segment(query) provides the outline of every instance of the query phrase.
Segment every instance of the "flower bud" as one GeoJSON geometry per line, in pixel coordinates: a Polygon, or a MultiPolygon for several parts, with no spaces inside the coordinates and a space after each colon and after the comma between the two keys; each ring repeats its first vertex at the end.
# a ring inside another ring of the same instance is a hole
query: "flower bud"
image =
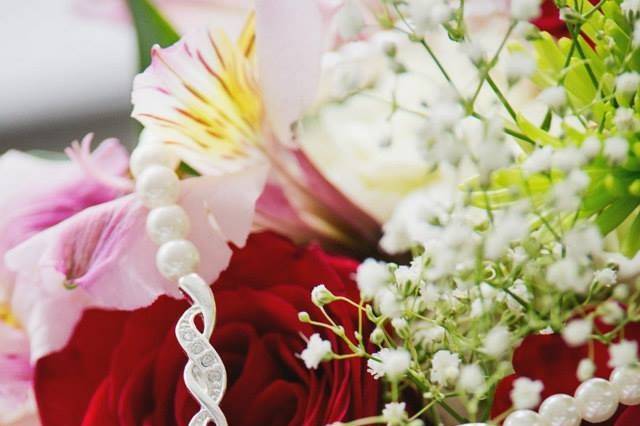
{"type": "Polygon", "coordinates": [[[302,311],[298,313],[298,320],[303,323],[307,323],[310,322],[310,316],[307,311],[302,311]]]}
{"type": "Polygon", "coordinates": [[[408,338],[410,334],[409,325],[407,321],[403,318],[394,318],[391,323],[397,335],[404,339],[408,338]]]}
{"type": "Polygon", "coordinates": [[[375,344],[378,345],[382,343],[384,339],[384,334],[383,330],[377,327],[371,334],[370,337],[370,341],[375,344]]]}
{"type": "Polygon", "coordinates": [[[589,379],[593,377],[595,370],[595,365],[592,360],[588,358],[584,358],[579,362],[577,370],[577,377],[581,382],[589,379]]]}
{"type": "Polygon", "coordinates": [[[327,289],[325,285],[319,285],[314,287],[311,293],[311,297],[312,301],[316,306],[321,307],[330,303],[336,300],[336,297],[327,289]]]}

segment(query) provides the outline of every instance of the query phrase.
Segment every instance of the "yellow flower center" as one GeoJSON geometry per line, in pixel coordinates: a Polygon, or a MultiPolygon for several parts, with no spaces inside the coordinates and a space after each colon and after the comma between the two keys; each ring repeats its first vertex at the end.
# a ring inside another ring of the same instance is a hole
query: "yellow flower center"
{"type": "Polygon", "coordinates": [[[7,304],[0,304],[0,323],[3,323],[11,327],[15,328],[19,328],[19,323],[17,319],[10,309],[7,304]]]}

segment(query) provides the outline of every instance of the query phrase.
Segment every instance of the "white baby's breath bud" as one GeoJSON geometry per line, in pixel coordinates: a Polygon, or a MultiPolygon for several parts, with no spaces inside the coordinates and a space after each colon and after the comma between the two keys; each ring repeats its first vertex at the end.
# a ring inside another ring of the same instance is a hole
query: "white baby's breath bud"
{"type": "Polygon", "coordinates": [[[588,256],[596,257],[602,252],[603,244],[602,237],[597,227],[592,225],[584,225],[580,226],[576,226],[565,234],[564,241],[568,256],[575,260],[579,261],[588,256]]]}
{"type": "Polygon", "coordinates": [[[421,288],[420,295],[422,300],[427,308],[433,308],[440,299],[441,295],[440,291],[434,284],[430,283],[421,288]]]}
{"type": "Polygon", "coordinates": [[[402,338],[408,338],[409,334],[409,325],[407,321],[403,318],[394,318],[391,322],[393,328],[397,335],[401,337],[402,338]]]}
{"type": "Polygon", "coordinates": [[[551,162],[552,158],[553,150],[550,146],[546,146],[532,152],[523,163],[522,166],[523,171],[528,174],[533,174],[548,171],[551,167],[551,162]]]}
{"type": "Polygon", "coordinates": [[[501,297],[504,301],[505,299],[507,304],[510,310],[517,312],[522,311],[524,307],[521,302],[528,302],[531,300],[532,296],[523,280],[517,279],[509,289],[509,293],[504,292],[501,297]],[[517,300],[514,296],[518,297],[521,301],[517,300]]]}
{"type": "Polygon", "coordinates": [[[511,334],[508,329],[508,328],[502,325],[497,325],[491,329],[485,338],[483,348],[484,353],[494,358],[499,358],[503,356],[510,347],[511,334]]]}
{"type": "Polygon", "coordinates": [[[371,300],[383,288],[390,282],[391,276],[387,263],[379,262],[372,258],[368,258],[358,266],[356,274],[356,281],[362,297],[366,300],[371,300]]]}
{"type": "Polygon", "coordinates": [[[591,281],[591,275],[581,272],[579,267],[574,259],[567,257],[556,262],[548,267],[546,277],[548,281],[562,291],[573,290],[580,294],[584,294],[589,288],[591,281]]]}
{"type": "Polygon", "coordinates": [[[340,36],[345,39],[351,39],[357,36],[361,32],[365,25],[365,22],[358,4],[353,0],[346,0],[335,18],[337,29],[340,36]]]}
{"type": "Polygon", "coordinates": [[[562,332],[562,336],[564,340],[569,346],[574,347],[581,346],[587,342],[592,332],[592,324],[590,320],[586,319],[576,319],[569,322],[563,330],[562,332]]]}
{"type": "Polygon", "coordinates": [[[408,419],[408,415],[406,411],[406,403],[392,402],[386,404],[382,412],[382,415],[384,420],[388,426],[398,426],[405,425],[408,419]]]}
{"type": "Polygon", "coordinates": [[[536,407],[541,401],[541,393],[544,387],[543,383],[539,380],[534,380],[524,377],[519,377],[513,383],[513,388],[510,393],[510,395],[514,408],[519,409],[531,409],[536,407]]]}
{"type": "Polygon", "coordinates": [[[488,259],[496,260],[505,254],[511,242],[521,240],[526,234],[528,227],[527,219],[521,212],[516,209],[511,209],[502,214],[486,237],[485,246],[485,254],[488,259]]]}
{"type": "Polygon", "coordinates": [[[528,258],[528,256],[525,249],[521,246],[517,246],[510,252],[510,256],[514,264],[515,265],[519,265],[525,262],[528,258]]]}
{"type": "Polygon", "coordinates": [[[623,319],[625,314],[624,311],[616,301],[609,300],[598,307],[597,312],[601,317],[601,319],[605,324],[612,325],[616,325],[623,319]]]}
{"type": "Polygon", "coordinates": [[[541,10],[540,8],[541,0],[511,0],[510,12],[511,16],[514,20],[523,21],[529,21],[536,18],[540,16],[541,10]]]}
{"type": "Polygon", "coordinates": [[[393,290],[386,288],[378,292],[376,296],[377,305],[379,310],[381,314],[389,318],[396,318],[401,316],[403,311],[402,303],[397,294],[393,290]]]}
{"type": "Polygon", "coordinates": [[[604,154],[611,162],[616,163],[620,163],[624,162],[627,158],[628,152],[628,143],[626,139],[622,137],[618,136],[614,136],[605,140],[604,147],[604,154]]]}
{"type": "Polygon", "coordinates": [[[594,136],[590,136],[584,141],[580,148],[583,154],[589,159],[596,157],[600,153],[601,147],[601,143],[598,138],[594,136]]]}
{"type": "Polygon", "coordinates": [[[385,334],[383,330],[378,327],[376,327],[372,333],[370,335],[370,341],[375,344],[377,345],[381,344],[384,340],[385,334]]]}
{"type": "Polygon", "coordinates": [[[622,340],[620,342],[611,344],[609,347],[609,354],[610,358],[608,364],[609,367],[614,368],[627,366],[636,362],[637,360],[638,343],[636,341],[622,340]]]}
{"type": "Polygon", "coordinates": [[[614,123],[618,131],[625,132],[631,132],[637,130],[637,120],[634,114],[634,111],[630,108],[617,108],[614,118],[614,123]]]}
{"type": "Polygon", "coordinates": [[[617,276],[616,271],[610,268],[605,268],[595,272],[594,276],[594,280],[603,285],[610,286],[617,282],[617,276]]]}
{"type": "Polygon", "coordinates": [[[306,323],[310,322],[310,317],[309,313],[305,311],[302,311],[298,313],[298,318],[300,322],[306,323]]]}
{"type": "Polygon", "coordinates": [[[625,301],[628,299],[630,292],[629,287],[627,284],[621,283],[614,287],[613,294],[613,298],[620,301],[625,301]]]}
{"type": "Polygon", "coordinates": [[[587,358],[583,358],[579,363],[577,368],[576,375],[579,381],[583,382],[593,377],[596,367],[594,363],[591,359],[587,358]]]}
{"type": "Polygon", "coordinates": [[[411,356],[407,350],[402,348],[394,349],[384,348],[373,354],[371,359],[368,360],[367,364],[369,372],[377,379],[384,377],[391,381],[399,380],[406,373],[410,366],[411,362],[411,356]]]}
{"type": "Polygon", "coordinates": [[[327,289],[325,285],[317,285],[312,289],[311,296],[312,301],[316,306],[321,307],[330,303],[337,299],[328,289],[327,289]]]}
{"type": "Polygon", "coordinates": [[[426,345],[441,341],[445,338],[446,331],[444,327],[424,321],[415,326],[414,336],[417,342],[421,344],[426,345]]]}
{"type": "Polygon", "coordinates": [[[624,95],[630,95],[635,93],[640,85],[640,75],[636,72],[626,72],[619,75],[616,79],[616,91],[624,95]]]}
{"type": "Polygon", "coordinates": [[[468,365],[464,365],[460,370],[460,375],[458,381],[458,389],[470,394],[478,394],[482,393],[485,382],[485,375],[481,368],[476,364],[470,364],[468,365]]]}
{"type": "Polygon", "coordinates": [[[433,356],[430,377],[431,381],[445,387],[448,386],[456,381],[460,373],[460,360],[459,355],[453,353],[447,350],[440,350],[433,356]]]}
{"type": "Polygon", "coordinates": [[[411,266],[402,265],[397,268],[394,272],[394,276],[398,285],[402,288],[407,288],[411,284],[418,285],[421,277],[422,271],[422,266],[418,259],[415,259],[411,264],[411,266]]]}
{"type": "Polygon", "coordinates": [[[521,79],[531,77],[536,69],[536,61],[530,56],[521,52],[515,52],[508,55],[506,60],[505,69],[506,76],[510,83],[515,83],[521,79]]]}
{"type": "Polygon", "coordinates": [[[570,146],[554,152],[552,160],[553,167],[557,168],[566,172],[570,172],[575,169],[579,168],[587,162],[587,158],[580,149],[570,146]]]}
{"type": "Polygon", "coordinates": [[[636,47],[640,46],[640,21],[636,21],[634,24],[633,34],[633,38],[632,43],[634,47],[636,47]]]}
{"type": "Polygon", "coordinates": [[[621,3],[620,7],[623,12],[628,15],[630,14],[633,15],[640,13],[640,0],[625,0],[621,3]]]}
{"type": "Polygon", "coordinates": [[[433,30],[440,25],[448,21],[452,15],[451,7],[444,0],[437,0],[426,2],[423,0],[409,0],[408,6],[409,14],[418,31],[423,32],[433,30]]]}
{"type": "Polygon", "coordinates": [[[549,108],[555,111],[561,111],[565,107],[567,100],[567,96],[564,87],[558,86],[553,86],[545,89],[539,94],[538,99],[545,105],[549,108]]]}
{"type": "Polygon", "coordinates": [[[319,334],[316,333],[311,335],[307,343],[307,348],[303,350],[300,356],[308,369],[317,369],[320,362],[328,357],[332,353],[331,344],[330,342],[321,338],[319,334]]]}

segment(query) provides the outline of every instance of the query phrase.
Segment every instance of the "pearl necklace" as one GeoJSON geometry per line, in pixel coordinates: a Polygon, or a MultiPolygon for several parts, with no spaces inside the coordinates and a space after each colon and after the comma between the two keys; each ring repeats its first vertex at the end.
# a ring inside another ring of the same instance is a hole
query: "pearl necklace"
{"type": "MultiPolygon", "coordinates": [[[[503,426],[579,426],[583,420],[593,423],[599,423],[608,420],[616,413],[619,403],[626,405],[640,405],[640,367],[617,367],[611,374],[609,380],[598,378],[592,378],[582,383],[576,390],[573,397],[565,394],[556,394],[545,399],[537,412],[530,410],[516,410],[505,419],[503,426]]],[[[468,423],[460,426],[488,426],[488,423],[468,423]]]]}
{"type": "Polygon", "coordinates": [[[175,171],[180,161],[169,148],[158,144],[146,144],[136,148],[131,155],[130,166],[131,172],[136,180],[136,194],[145,207],[149,208],[146,225],[146,231],[151,240],[159,246],[156,256],[156,267],[165,278],[177,282],[181,290],[188,296],[192,305],[181,317],[176,326],[177,340],[189,358],[183,375],[186,386],[200,405],[200,411],[191,419],[189,426],[206,425],[213,421],[216,426],[228,426],[227,421],[219,406],[226,388],[226,371],[222,361],[210,342],[216,318],[216,308],[214,296],[208,284],[195,272],[199,263],[200,257],[197,247],[190,241],[186,239],[190,229],[189,218],[185,211],[177,202],[180,195],[179,186],[179,179],[175,171]],[[196,327],[195,320],[199,316],[203,322],[202,332],[196,327]]]}

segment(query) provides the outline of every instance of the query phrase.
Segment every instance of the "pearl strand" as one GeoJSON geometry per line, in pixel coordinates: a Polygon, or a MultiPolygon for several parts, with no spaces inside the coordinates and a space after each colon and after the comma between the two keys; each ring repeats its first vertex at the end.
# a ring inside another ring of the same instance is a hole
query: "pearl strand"
{"type": "Polygon", "coordinates": [[[187,239],[190,229],[189,217],[185,211],[178,203],[180,192],[179,179],[175,171],[180,161],[170,149],[162,145],[145,144],[135,149],[131,156],[130,163],[131,174],[136,178],[136,193],[141,202],[149,209],[146,224],[146,231],[150,239],[159,246],[156,255],[156,268],[165,278],[177,282],[180,288],[192,302],[192,306],[182,315],[176,326],[177,339],[189,358],[184,370],[184,379],[188,389],[201,406],[200,411],[190,420],[189,426],[203,426],[213,422],[218,426],[227,426],[227,421],[219,406],[226,387],[226,372],[221,359],[209,342],[215,323],[216,311],[214,295],[206,282],[195,272],[200,261],[200,257],[197,247],[187,239]],[[202,332],[196,325],[195,317],[201,317],[204,324],[202,332]]]}
{"type": "MultiPolygon", "coordinates": [[[[600,423],[609,419],[616,413],[619,403],[630,406],[640,404],[640,367],[625,366],[616,368],[611,374],[609,380],[594,378],[584,381],[576,390],[573,397],[565,394],[552,395],[544,400],[538,411],[520,409],[513,412],[505,419],[503,426],[579,426],[583,420],[593,423],[600,423]]],[[[490,426],[486,423],[468,423],[460,426],[490,426]]]]}

